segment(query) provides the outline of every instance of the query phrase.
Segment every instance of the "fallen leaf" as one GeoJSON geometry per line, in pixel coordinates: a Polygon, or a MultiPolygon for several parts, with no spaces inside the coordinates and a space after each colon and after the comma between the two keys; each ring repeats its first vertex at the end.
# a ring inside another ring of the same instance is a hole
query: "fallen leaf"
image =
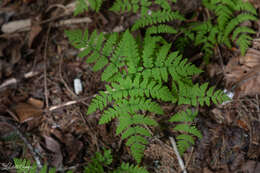
{"type": "Polygon", "coordinates": [[[242,170],[241,171],[248,173],[255,173],[255,169],[257,162],[255,161],[250,160],[248,161],[242,166],[242,170]]]}
{"type": "Polygon", "coordinates": [[[28,44],[28,46],[30,49],[34,40],[39,34],[42,30],[42,27],[39,25],[32,25],[29,37],[28,44]]]}
{"type": "Polygon", "coordinates": [[[260,51],[255,49],[249,48],[245,56],[240,56],[240,64],[242,64],[248,67],[252,67],[251,68],[260,64],[260,51]]]}
{"type": "Polygon", "coordinates": [[[61,166],[63,161],[63,158],[60,145],[56,140],[51,137],[47,136],[44,135],[45,142],[46,146],[47,149],[53,152],[52,158],[51,161],[52,166],[58,167],[57,168],[61,166]]]}
{"type": "Polygon", "coordinates": [[[26,103],[18,103],[14,108],[15,111],[18,116],[20,123],[22,123],[32,120],[41,116],[43,112],[43,110],[36,107],[30,104],[26,103]]]}
{"type": "Polygon", "coordinates": [[[64,140],[66,147],[67,152],[68,150],[69,157],[69,161],[68,161],[69,163],[73,162],[75,158],[76,158],[78,153],[79,153],[83,146],[83,143],[75,138],[74,136],[70,134],[66,134],[65,137],[65,142],[64,140]]]}
{"type": "Polygon", "coordinates": [[[39,109],[43,109],[44,105],[43,101],[30,97],[27,102],[28,103],[39,109]]]}
{"type": "Polygon", "coordinates": [[[15,43],[17,44],[12,44],[11,55],[11,61],[10,61],[13,65],[19,62],[21,58],[21,47],[22,47],[21,43],[15,43]]]}
{"type": "Polygon", "coordinates": [[[245,56],[235,57],[231,58],[225,68],[225,76],[227,88],[231,88],[234,89],[235,93],[235,98],[248,95],[249,96],[253,96],[256,94],[260,94],[260,51],[257,49],[260,48],[260,40],[258,39],[254,39],[252,48],[249,48],[245,56]]]}

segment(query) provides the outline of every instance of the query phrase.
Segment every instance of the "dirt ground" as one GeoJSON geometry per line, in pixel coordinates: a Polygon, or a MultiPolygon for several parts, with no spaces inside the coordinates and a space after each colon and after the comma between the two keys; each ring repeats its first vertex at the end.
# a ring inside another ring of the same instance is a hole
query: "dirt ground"
{"type": "MultiPolygon", "coordinates": [[[[137,16],[127,14],[120,16],[105,9],[111,6],[111,1],[106,1],[99,13],[87,12],[78,16],[73,16],[73,9],[69,6],[75,0],[1,0],[0,11],[0,154],[0,172],[9,172],[2,169],[6,164],[13,164],[13,158],[25,158],[34,162],[38,158],[44,163],[48,163],[52,166],[65,170],[71,169],[75,172],[83,172],[83,168],[88,164],[95,152],[100,151],[104,148],[111,149],[114,160],[110,168],[111,170],[124,162],[134,163],[128,149],[115,133],[115,122],[108,125],[98,125],[100,112],[90,116],[86,116],[86,112],[92,97],[99,91],[104,89],[104,84],[100,79],[100,73],[91,72],[91,66],[85,63],[85,59],[77,58],[78,51],[70,45],[64,33],[65,30],[78,28],[83,29],[87,28],[91,31],[97,29],[104,32],[121,31],[132,25],[137,16]],[[83,91],[77,95],[74,90],[74,79],[80,79],[83,86],[83,91]],[[10,27],[13,21],[15,28],[22,24],[21,29],[17,30],[10,27]]],[[[253,45],[244,57],[238,56],[237,50],[232,51],[221,48],[221,59],[219,55],[212,59],[210,64],[206,66],[200,58],[196,58],[195,52],[190,52],[190,57],[195,57],[191,61],[202,68],[205,72],[197,80],[215,85],[219,88],[229,87],[231,83],[239,83],[242,77],[246,78],[253,73],[258,74],[257,78],[250,80],[236,88],[234,99],[229,104],[200,108],[199,117],[195,120],[204,137],[200,140],[184,154],[183,160],[189,173],[260,173],[260,102],[259,98],[260,90],[260,49],[259,32],[254,36],[253,45]],[[256,60],[255,64],[248,64],[251,59],[256,60]]],[[[153,129],[154,139],[147,147],[142,164],[151,172],[166,173],[181,172],[173,149],[169,140],[169,136],[174,134],[165,130],[168,125],[163,118],[159,120],[166,127],[162,129],[153,129]]],[[[163,106],[170,113],[179,108],[168,104],[163,106]]],[[[254,28],[260,30],[259,22],[255,22],[254,28]]],[[[256,0],[253,2],[256,8],[260,6],[256,0]]],[[[183,10],[190,7],[180,6],[183,10]]]]}

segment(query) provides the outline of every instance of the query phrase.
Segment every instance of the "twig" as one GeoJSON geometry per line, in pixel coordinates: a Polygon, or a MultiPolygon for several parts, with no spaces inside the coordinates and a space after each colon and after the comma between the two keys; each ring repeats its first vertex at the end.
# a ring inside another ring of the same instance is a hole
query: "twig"
{"type": "Polygon", "coordinates": [[[35,151],[33,147],[29,142],[24,134],[22,133],[21,132],[17,126],[16,128],[16,125],[11,121],[6,119],[5,117],[1,116],[0,115],[0,120],[6,122],[8,126],[10,126],[15,132],[23,141],[26,145],[30,151],[36,163],[38,168],[41,169],[42,167],[41,160],[40,162],[40,157],[39,157],[37,152],[35,151]]]}
{"type": "Polygon", "coordinates": [[[95,95],[93,96],[87,97],[76,100],[70,101],[57,105],[52,106],[46,110],[49,111],[53,111],[60,108],[67,106],[69,106],[75,104],[79,102],[81,102],[85,100],[89,99],[95,96],[97,95],[95,95]]]}
{"type": "Polygon", "coordinates": [[[185,165],[186,168],[190,167],[189,166],[190,161],[194,152],[194,147],[192,147],[192,150],[187,161],[185,165]]]}
{"type": "Polygon", "coordinates": [[[47,54],[48,38],[51,27],[51,25],[49,25],[48,28],[46,39],[45,43],[44,54],[44,88],[45,96],[46,106],[48,109],[49,105],[48,96],[47,81],[47,56],[46,58],[47,54]]]}
{"type": "Polygon", "coordinates": [[[219,57],[220,62],[222,69],[222,73],[226,72],[225,71],[223,59],[223,57],[220,50],[218,45],[216,46],[219,57]]]}
{"type": "Polygon", "coordinates": [[[81,23],[91,23],[92,21],[92,19],[88,17],[83,17],[85,18],[75,18],[64,20],[62,20],[58,22],[54,23],[54,27],[58,27],[66,25],[69,25],[81,23]]]}
{"type": "Polygon", "coordinates": [[[20,82],[23,78],[26,79],[30,78],[39,74],[41,72],[37,71],[31,71],[29,72],[24,74],[24,77],[23,75],[22,79],[14,78],[10,78],[4,81],[0,86],[0,91],[9,86],[17,83],[20,82]]]}
{"type": "Polygon", "coordinates": [[[183,173],[187,173],[184,163],[181,157],[177,148],[176,143],[173,137],[169,137],[171,143],[173,148],[178,160],[178,162],[181,168],[183,173]]]}

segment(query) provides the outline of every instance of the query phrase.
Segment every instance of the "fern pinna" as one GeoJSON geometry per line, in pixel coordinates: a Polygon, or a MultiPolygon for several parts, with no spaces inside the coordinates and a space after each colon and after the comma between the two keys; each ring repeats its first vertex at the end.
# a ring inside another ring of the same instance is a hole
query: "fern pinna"
{"type": "MultiPolygon", "coordinates": [[[[170,0],[172,1],[166,0],[116,0],[112,6],[109,10],[115,12],[127,12],[140,13],[140,18],[133,24],[132,31],[136,30],[140,28],[147,27],[147,33],[152,34],[166,33],[171,34],[176,34],[178,30],[164,23],[175,20],[182,21],[186,19],[177,11],[172,11],[171,7],[177,0],[170,0]],[[151,10],[153,6],[158,6],[159,9],[155,11],[151,10]]],[[[99,11],[102,4],[102,0],[90,0],[87,4],[86,0],[77,0],[77,5],[74,14],[77,15],[85,11],[88,11],[89,7],[93,10],[97,12],[99,11]]]]}
{"type": "Polygon", "coordinates": [[[191,30],[196,33],[195,40],[195,45],[202,45],[202,50],[207,58],[213,54],[213,49],[216,44],[223,44],[230,48],[231,48],[233,41],[239,47],[242,55],[244,55],[246,51],[251,43],[252,38],[251,38],[250,34],[255,34],[254,30],[247,26],[242,26],[241,24],[248,21],[253,21],[257,20],[257,14],[256,10],[249,2],[245,2],[242,0],[203,0],[203,5],[208,9],[213,12],[216,17],[216,21],[212,18],[205,22],[192,23],[190,26],[191,30]]]}
{"type": "Polygon", "coordinates": [[[99,122],[101,124],[105,124],[117,118],[118,122],[116,133],[126,140],[126,145],[130,147],[132,155],[139,164],[142,158],[145,147],[151,134],[147,127],[159,125],[154,119],[152,115],[163,115],[164,113],[158,101],[177,103],[180,104],[199,105],[207,104],[211,100],[215,103],[223,101],[227,99],[223,92],[219,91],[213,92],[213,88],[207,89],[207,84],[199,85],[194,85],[191,78],[193,75],[201,73],[202,71],[190,63],[177,52],[169,53],[172,45],[168,43],[161,37],[155,37],[147,34],[143,40],[138,44],[130,32],[126,30],[121,36],[114,34],[107,36],[103,34],[98,34],[95,30],[90,36],[88,31],[82,32],[78,30],[74,31],[66,31],[66,34],[74,47],[82,49],[78,56],[88,56],[87,63],[94,63],[93,70],[99,70],[104,69],[101,78],[108,83],[106,86],[106,91],[100,91],[89,106],[87,114],[91,114],[98,110],[103,112],[99,122]],[[168,83],[171,82],[171,87],[168,83]]]}

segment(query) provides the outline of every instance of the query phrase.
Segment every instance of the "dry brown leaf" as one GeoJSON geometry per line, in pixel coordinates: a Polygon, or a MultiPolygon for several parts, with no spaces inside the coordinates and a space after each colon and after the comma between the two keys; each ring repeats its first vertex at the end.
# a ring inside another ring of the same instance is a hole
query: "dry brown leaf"
{"type": "Polygon", "coordinates": [[[30,104],[39,109],[43,109],[44,105],[43,101],[30,97],[27,101],[28,104],[30,104]]]}
{"type": "Polygon", "coordinates": [[[18,116],[20,123],[22,123],[32,120],[41,116],[43,112],[43,110],[35,107],[33,105],[25,103],[18,103],[14,108],[15,111],[18,116]]]}
{"type": "Polygon", "coordinates": [[[17,44],[12,45],[11,54],[11,64],[15,64],[19,62],[22,56],[21,55],[21,49],[22,45],[21,43],[17,43],[17,44]]]}
{"type": "MultiPolygon", "coordinates": [[[[225,77],[228,89],[229,88],[235,88],[235,98],[239,96],[243,96],[247,95],[252,96],[256,94],[260,94],[260,51],[254,48],[249,48],[245,56],[231,58],[225,68],[225,77]]],[[[252,46],[258,48],[260,43],[256,38],[252,46]]]]}
{"type": "Polygon", "coordinates": [[[251,160],[247,161],[242,167],[242,171],[244,172],[251,173],[256,173],[255,170],[257,162],[251,160]]]}
{"type": "Polygon", "coordinates": [[[75,137],[70,134],[66,134],[65,137],[65,141],[66,149],[68,152],[69,157],[69,161],[68,161],[69,163],[73,162],[79,152],[82,148],[83,147],[83,143],[75,138],[75,137]]]}
{"type": "Polygon", "coordinates": [[[259,51],[255,49],[250,48],[250,50],[249,48],[245,56],[241,56],[240,59],[240,64],[242,64],[246,66],[251,68],[260,64],[260,51],[259,51]]]}
{"type": "Polygon", "coordinates": [[[61,166],[63,161],[63,158],[60,146],[60,144],[55,140],[51,137],[47,136],[44,135],[45,142],[46,146],[46,148],[53,152],[53,153],[51,162],[52,166],[58,167],[57,168],[61,166]]]}
{"type": "Polygon", "coordinates": [[[34,40],[41,31],[42,29],[43,28],[39,25],[32,25],[29,38],[28,42],[28,46],[30,49],[34,40]]]}
{"type": "Polygon", "coordinates": [[[203,173],[214,173],[206,167],[204,168],[203,169],[203,173]]]}

